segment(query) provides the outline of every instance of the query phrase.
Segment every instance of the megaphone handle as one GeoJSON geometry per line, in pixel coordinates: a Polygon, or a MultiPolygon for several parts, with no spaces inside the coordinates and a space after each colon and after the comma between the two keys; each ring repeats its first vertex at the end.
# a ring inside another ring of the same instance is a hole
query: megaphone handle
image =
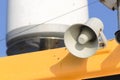
{"type": "Polygon", "coordinates": [[[103,47],[107,46],[107,40],[103,32],[101,30],[100,33],[104,46],[103,47]]]}

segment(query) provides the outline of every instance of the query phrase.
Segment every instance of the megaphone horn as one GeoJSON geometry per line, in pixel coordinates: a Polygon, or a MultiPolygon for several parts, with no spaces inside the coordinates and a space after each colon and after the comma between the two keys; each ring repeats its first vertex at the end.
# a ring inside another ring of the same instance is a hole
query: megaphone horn
{"type": "Polygon", "coordinates": [[[103,25],[102,21],[96,18],[92,18],[88,20],[87,23],[83,24],[75,24],[69,27],[65,33],[64,36],[64,40],[66,48],[68,49],[70,53],[77,57],[82,58],[87,58],[91,56],[100,48],[102,48],[106,46],[107,44],[107,40],[103,33],[103,25]],[[102,44],[104,45],[101,45],[102,44]]]}

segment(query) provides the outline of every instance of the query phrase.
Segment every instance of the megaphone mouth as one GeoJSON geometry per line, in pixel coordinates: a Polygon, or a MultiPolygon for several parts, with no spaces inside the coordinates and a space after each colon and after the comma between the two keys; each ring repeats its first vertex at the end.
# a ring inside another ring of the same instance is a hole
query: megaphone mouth
{"type": "MultiPolygon", "coordinates": [[[[103,33],[103,24],[100,20],[96,18],[93,18],[91,19],[84,24],[75,24],[70,27],[70,29],[69,27],[65,33],[64,38],[65,45],[70,52],[72,54],[77,57],[82,58],[87,58],[91,56],[96,53],[96,52],[100,47],[100,39],[102,43],[106,45],[106,41],[107,42],[105,37],[103,33]]],[[[103,44],[102,48],[104,46],[103,44]]]]}
{"type": "Polygon", "coordinates": [[[64,38],[65,46],[67,47],[71,54],[72,54],[77,57],[82,58],[86,58],[92,56],[94,53],[95,55],[95,53],[99,46],[98,45],[98,40],[96,32],[94,30],[93,31],[91,27],[85,25],[78,24],[71,26],[65,33],[64,38]],[[80,44],[79,40],[78,42],[78,37],[82,34],[89,35],[91,36],[87,36],[89,40],[85,43],[84,44],[80,44]],[[92,36],[92,38],[89,37],[92,36]]]}

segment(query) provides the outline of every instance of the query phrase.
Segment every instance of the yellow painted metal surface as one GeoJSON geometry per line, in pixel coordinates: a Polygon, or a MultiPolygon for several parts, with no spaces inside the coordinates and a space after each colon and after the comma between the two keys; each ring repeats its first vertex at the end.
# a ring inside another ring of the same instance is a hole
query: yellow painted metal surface
{"type": "Polygon", "coordinates": [[[108,46],[105,48],[97,51],[96,55],[86,59],[81,59],[73,56],[68,52],[66,48],[62,48],[50,50],[35,52],[27,54],[18,55],[6,57],[0,58],[0,80],[79,80],[89,78],[105,76],[111,75],[120,74],[120,45],[119,45],[114,41],[116,40],[112,40],[108,41],[108,46]]]}

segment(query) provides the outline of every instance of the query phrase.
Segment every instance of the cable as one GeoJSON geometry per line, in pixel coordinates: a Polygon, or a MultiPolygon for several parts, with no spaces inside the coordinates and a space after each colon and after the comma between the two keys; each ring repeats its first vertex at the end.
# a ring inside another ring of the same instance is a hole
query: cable
{"type": "Polygon", "coordinates": [[[4,41],[5,39],[6,38],[2,38],[1,40],[0,38],[0,42],[4,41]]]}
{"type": "MultiPolygon", "coordinates": [[[[45,21],[45,22],[38,24],[34,26],[32,26],[22,31],[15,33],[15,35],[19,34],[26,31],[30,30],[41,25],[54,20],[62,17],[76,11],[86,7],[94,4],[98,2],[97,0],[94,1],[88,4],[78,8],[70,11],[66,13],[63,14],[51,19],[45,21]]],[[[0,42],[6,39],[4,38],[2,39],[0,39],[0,42]]]]}

